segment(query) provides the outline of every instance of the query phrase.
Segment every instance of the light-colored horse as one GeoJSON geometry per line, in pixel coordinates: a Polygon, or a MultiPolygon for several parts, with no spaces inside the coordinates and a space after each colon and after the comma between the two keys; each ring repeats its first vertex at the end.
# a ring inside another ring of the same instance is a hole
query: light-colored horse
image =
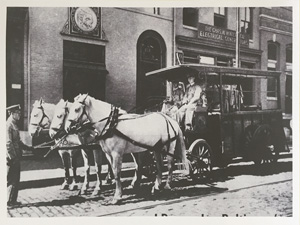
{"type": "MultiPolygon", "coordinates": [[[[64,128],[63,126],[70,107],[71,107],[72,103],[65,101],[61,100],[56,106],[54,110],[54,115],[51,124],[49,132],[50,136],[53,137],[64,128]]],[[[94,151],[88,150],[82,152],[85,164],[85,170],[88,171],[91,165],[88,159],[89,159],[88,154],[93,153],[95,160],[95,165],[97,177],[97,182],[94,193],[100,193],[102,184],[100,179],[103,154],[103,151],[98,149],[92,150],[94,151]]],[[[89,144],[95,142],[96,134],[94,130],[89,129],[81,130],[79,135],[75,134],[68,134],[67,139],[72,139],[74,144],[76,143],[81,144],[89,144]]],[[[141,180],[141,176],[138,175],[142,169],[142,166],[144,159],[148,154],[138,153],[140,154],[132,154],[133,159],[135,164],[135,174],[133,178],[132,182],[130,186],[132,188],[138,188],[140,184],[141,180]]],[[[84,182],[82,188],[83,188],[81,192],[84,192],[88,186],[89,180],[89,176],[85,176],[84,182]]],[[[108,167],[109,172],[106,179],[106,181],[113,178],[112,168],[109,162],[108,167]]],[[[83,120],[86,120],[86,116],[84,115],[83,120]]],[[[128,113],[124,111],[123,114],[128,113]]],[[[88,172],[85,173],[88,174],[88,172]]]]}
{"type": "MultiPolygon", "coordinates": [[[[89,180],[89,175],[91,164],[91,157],[94,157],[94,161],[95,165],[97,181],[92,195],[97,195],[100,193],[102,184],[101,177],[101,171],[103,152],[99,149],[88,150],[82,149],[82,154],[84,162],[85,176],[83,184],[81,189],[81,193],[85,193],[89,186],[90,178],[89,180]]],[[[56,135],[61,131],[64,131],[64,126],[65,118],[67,117],[69,109],[73,104],[67,101],[61,100],[57,104],[54,109],[54,115],[51,124],[50,128],[49,133],[52,138],[56,135]]],[[[87,130],[82,131],[78,134],[70,134],[66,136],[63,140],[59,140],[63,143],[67,141],[71,145],[84,145],[93,143],[95,140],[96,132],[90,129],[85,129],[87,130]]],[[[112,173],[110,165],[108,168],[110,173],[112,173]]],[[[77,151],[75,150],[69,150],[72,151],[77,151]]]]}
{"type": "MultiPolygon", "coordinates": [[[[34,102],[33,107],[30,118],[30,122],[28,130],[31,136],[38,135],[41,130],[49,130],[54,114],[55,105],[53,104],[45,103],[42,99],[34,102]]],[[[80,149],[76,150],[58,150],[59,154],[61,157],[65,172],[65,178],[63,184],[61,185],[61,189],[65,189],[70,188],[70,190],[75,190],[78,186],[76,180],[76,176],[77,164],[76,157],[80,155],[81,150],[80,149]],[[72,181],[71,185],[69,187],[70,173],[70,167],[72,167],[73,174],[72,181]]],[[[68,138],[68,144],[64,143],[65,146],[69,146],[74,144],[73,142],[78,145],[78,137],[70,140],[68,138]]],[[[85,179],[88,179],[89,175],[89,170],[86,170],[85,179]]],[[[87,165],[86,155],[83,155],[85,165],[87,165]]],[[[80,192],[85,192],[84,187],[89,187],[83,185],[83,190],[80,192]]]]}
{"type": "MultiPolygon", "coordinates": [[[[48,130],[52,121],[54,112],[55,104],[45,103],[42,99],[39,101],[34,101],[33,108],[31,112],[29,128],[29,132],[31,136],[38,135],[40,131],[44,129],[48,130]]],[[[61,185],[61,189],[66,189],[70,188],[70,190],[75,190],[79,187],[76,180],[77,174],[76,175],[77,166],[77,162],[76,157],[81,154],[79,149],[74,151],[62,150],[58,150],[60,157],[61,157],[65,172],[65,178],[63,184],[61,185]],[[73,174],[72,178],[70,176],[70,168],[72,168],[73,174]],[[72,179],[70,187],[69,185],[69,180],[72,179]]],[[[64,146],[70,146],[69,143],[64,143],[64,146]]]]}
{"type": "MultiPolygon", "coordinates": [[[[167,189],[171,188],[172,175],[174,163],[174,157],[178,157],[182,162],[185,168],[188,169],[188,162],[186,158],[186,150],[182,132],[177,122],[166,116],[160,113],[153,113],[144,115],[127,114],[119,116],[117,125],[107,137],[103,136],[99,141],[99,143],[106,154],[111,165],[114,173],[116,185],[116,191],[112,203],[116,204],[121,201],[122,195],[122,190],[120,178],[120,174],[122,165],[123,155],[127,153],[134,153],[143,152],[151,148],[154,152],[157,165],[157,174],[155,183],[153,189],[161,190],[162,184],[162,176],[163,162],[162,151],[165,146],[168,152],[167,158],[168,164],[168,176],[165,187],[167,189]],[[118,132],[113,132],[117,130],[118,132]]],[[[82,118],[85,114],[100,134],[105,133],[105,126],[107,123],[107,119],[111,119],[112,105],[108,103],[101,101],[87,95],[78,95],[75,99],[65,123],[65,128],[67,132],[73,127],[75,123],[83,123],[82,118]]]]}

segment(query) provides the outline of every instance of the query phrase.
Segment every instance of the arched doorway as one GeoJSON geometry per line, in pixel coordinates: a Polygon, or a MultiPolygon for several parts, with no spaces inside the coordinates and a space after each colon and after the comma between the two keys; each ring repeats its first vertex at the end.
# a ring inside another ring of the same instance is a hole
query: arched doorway
{"type": "Polygon", "coordinates": [[[146,77],[145,73],[158,69],[162,68],[166,66],[166,47],[165,43],[163,39],[157,32],[149,30],[140,35],[137,44],[137,79],[136,100],[137,112],[142,112],[146,109],[149,109],[153,107],[157,104],[161,102],[165,95],[166,91],[165,83],[161,80],[157,78],[153,77],[146,77]]]}

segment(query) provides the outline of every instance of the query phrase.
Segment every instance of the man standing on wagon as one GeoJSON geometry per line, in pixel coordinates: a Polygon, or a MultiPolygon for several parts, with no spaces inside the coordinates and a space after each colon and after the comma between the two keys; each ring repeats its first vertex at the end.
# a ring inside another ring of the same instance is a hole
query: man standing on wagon
{"type": "Polygon", "coordinates": [[[7,150],[6,154],[7,172],[7,193],[8,197],[7,204],[9,206],[18,205],[21,203],[17,202],[18,192],[18,188],[20,180],[20,162],[22,155],[22,149],[28,150],[32,149],[20,140],[20,136],[19,131],[17,124],[20,119],[21,113],[21,109],[20,105],[14,105],[7,108],[9,116],[6,122],[6,146],[7,150]]]}
{"type": "Polygon", "coordinates": [[[179,117],[180,123],[182,123],[184,115],[185,115],[185,120],[184,124],[185,126],[185,130],[192,130],[192,119],[197,105],[197,101],[201,98],[200,97],[202,91],[201,87],[197,84],[195,82],[196,77],[195,74],[189,73],[188,75],[187,73],[188,84],[186,87],[186,91],[182,101],[182,105],[178,111],[178,115],[179,117]]]}

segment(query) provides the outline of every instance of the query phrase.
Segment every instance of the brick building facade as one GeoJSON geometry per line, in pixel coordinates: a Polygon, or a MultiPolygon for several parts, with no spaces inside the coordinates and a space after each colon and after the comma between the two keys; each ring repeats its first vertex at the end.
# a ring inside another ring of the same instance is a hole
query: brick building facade
{"type": "MultiPolygon", "coordinates": [[[[217,7],[213,8],[97,8],[36,8],[7,8],[7,47],[6,51],[7,105],[21,103],[24,109],[23,129],[26,130],[28,119],[33,102],[41,97],[47,102],[56,103],[62,98],[70,100],[79,93],[89,93],[96,97],[128,110],[135,108],[135,111],[161,101],[165,93],[166,88],[164,83],[153,78],[148,81],[145,77],[145,73],[152,70],[173,65],[179,61],[186,63],[201,63],[224,66],[234,66],[236,54],[235,34],[237,25],[237,9],[217,7]]],[[[249,68],[277,70],[282,71],[281,82],[281,107],[285,113],[291,113],[292,41],[292,7],[255,8],[244,7],[239,9],[241,38],[239,66],[249,68]]],[[[264,104],[268,107],[272,105],[277,96],[266,96],[264,104]]]]}

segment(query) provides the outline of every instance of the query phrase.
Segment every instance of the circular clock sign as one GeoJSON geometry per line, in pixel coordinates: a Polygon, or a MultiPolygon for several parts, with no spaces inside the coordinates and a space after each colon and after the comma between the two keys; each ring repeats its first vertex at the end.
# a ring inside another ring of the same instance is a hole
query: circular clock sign
{"type": "Polygon", "coordinates": [[[91,8],[85,7],[79,7],[75,12],[75,21],[78,27],[82,30],[86,32],[89,32],[94,30],[97,25],[97,17],[95,13],[91,8]]]}

